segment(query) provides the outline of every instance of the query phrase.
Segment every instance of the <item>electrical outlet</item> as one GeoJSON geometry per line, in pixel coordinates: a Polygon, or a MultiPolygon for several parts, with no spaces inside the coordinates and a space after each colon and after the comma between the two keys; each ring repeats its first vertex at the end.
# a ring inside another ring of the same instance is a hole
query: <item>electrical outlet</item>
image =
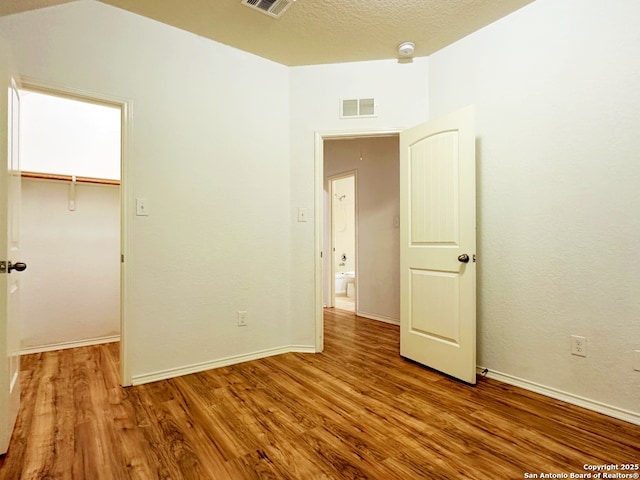
{"type": "Polygon", "coordinates": [[[571,354],[578,356],[585,357],[587,356],[587,346],[586,337],[573,335],[571,337],[571,354]]]}
{"type": "Polygon", "coordinates": [[[247,326],[247,311],[238,311],[237,314],[237,325],[240,326],[247,326]]]}

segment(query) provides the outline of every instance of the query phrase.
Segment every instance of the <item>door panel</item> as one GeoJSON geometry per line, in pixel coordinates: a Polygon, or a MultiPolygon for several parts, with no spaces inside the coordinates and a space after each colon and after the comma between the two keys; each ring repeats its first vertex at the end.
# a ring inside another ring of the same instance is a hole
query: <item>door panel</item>
{"type": "Polygon", "coordinates": [[[418,333],[455,345],[459,345],[459,310],[458,302],[459,280],[458,275],[445,272],[412,269],[410,286],[411,310],[411,331],[418,333]]]}
{"type": "Polygon", "coordinates": [[[475,383],[476,351],[475,258],[475,135],[473,125],[473,109],[467,108],[435,121],[408,130],[400,134],[401,163],[401,355],[470,383],[475,383]],[[457,258],[464,253],[472,260],[464,264],[457,258]]]}
{"type": "Polygon", "coordinates": [[[459,241],[458,195],[457,172],[457,157],[458,131],[442,133],[428,137],[410,146],[411,162],[410,168],[411,176],[411,245],[443,244],[457,245],[459,241]]]}
{"type": "MultiPolygon", "coordinates": [[[[11,72],[9,53],[0,42],[0,261],[16,263],[20,261],[19,254],[19,231],[20,191],[21,181],[19,163],[19,98],[15,76],[11,72]]],[[[0,340],[0,406],[0,455],[7,451],[19,409],[20,389],[19,375],[20,371],[20,355],[19,313],[20,271],[0,273],[0,340]]]]}

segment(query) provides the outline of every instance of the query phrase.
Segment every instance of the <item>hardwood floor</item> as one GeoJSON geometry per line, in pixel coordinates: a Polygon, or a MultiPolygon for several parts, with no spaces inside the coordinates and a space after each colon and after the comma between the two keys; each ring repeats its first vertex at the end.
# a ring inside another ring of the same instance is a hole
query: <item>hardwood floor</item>
{"type": "Polygon", "coordinates": [[[398,327],[361,318],[347,312],[327,311],[324,354],[288,354],[127,389],[118,387],[118,343],[25,356],[22,361],[23,403],[8,454],[0,460],[0,479],[30,479],[365,479],[525,479],[525,473],[588,473],[582,465],[637,463],[640,459],[640,427],[481,377],[477,386],[470,387],[399,357],[398,327]]]}
{"type": "Polygon", "coordinates": [[[355,313],[355,298],[351,297],[341,296],[336,295],[334,301],[335,299],[334,305],[336,309],[343,310],[350,312],[355,313]]]}

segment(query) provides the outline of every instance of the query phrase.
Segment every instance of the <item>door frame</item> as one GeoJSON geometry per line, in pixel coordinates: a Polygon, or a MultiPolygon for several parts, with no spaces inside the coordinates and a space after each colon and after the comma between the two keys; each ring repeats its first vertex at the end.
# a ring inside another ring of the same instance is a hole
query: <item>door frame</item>
{"type": "Polygon", "coordinates": [[[337,139],[358,138],[397,135],[409,127],[390,127],[388,128],[366,128],[350,130],[316,131],[314,143],[314,174],[315,178],[314,199],[314,251],[315,293],[314,297],[315,311],[315,353],[323,352],[324,346],[323,294],[323,269],[324,215],[324,140],[337,139]]]}
{"type": "Polygon", "coordinates": [[[128,344],[126,340],[128,336],[128,289],[131,269],[128,262],[123,261],[129,257],[130,247],[129,228],[131,220],[127,215],[129,208],[129,197],[130,185],[129,178],[130,164],[129,160],[131,151],[130,147],[132,104],[131,100],[100,93],[92,92],[44,81],[28,76],[21,76],[21,88],[38,92],[87,102],[113,106],[119,108],[121,112],[121,136],[120,223],[121,266],[120,283],[120,383],[123,387],[132,385],[132,381],[129,360],[128,344]]]}

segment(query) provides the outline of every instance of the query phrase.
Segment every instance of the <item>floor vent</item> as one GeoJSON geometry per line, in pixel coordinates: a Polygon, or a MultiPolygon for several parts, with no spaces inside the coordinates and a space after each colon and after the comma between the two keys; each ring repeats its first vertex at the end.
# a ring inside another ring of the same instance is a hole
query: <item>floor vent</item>
{"type": "Polygon", "coordinates": [[[275,18],[279,18],[296,0],[242,0],[242,4],[275,18]]]}
{"type": "Polygon", "coordinates": [[[376,116],[375,111],[375,98],[362,98],[360,99],[342,99],[341,101],[340,118],[351,118],[374,117],[376,116]]]}

